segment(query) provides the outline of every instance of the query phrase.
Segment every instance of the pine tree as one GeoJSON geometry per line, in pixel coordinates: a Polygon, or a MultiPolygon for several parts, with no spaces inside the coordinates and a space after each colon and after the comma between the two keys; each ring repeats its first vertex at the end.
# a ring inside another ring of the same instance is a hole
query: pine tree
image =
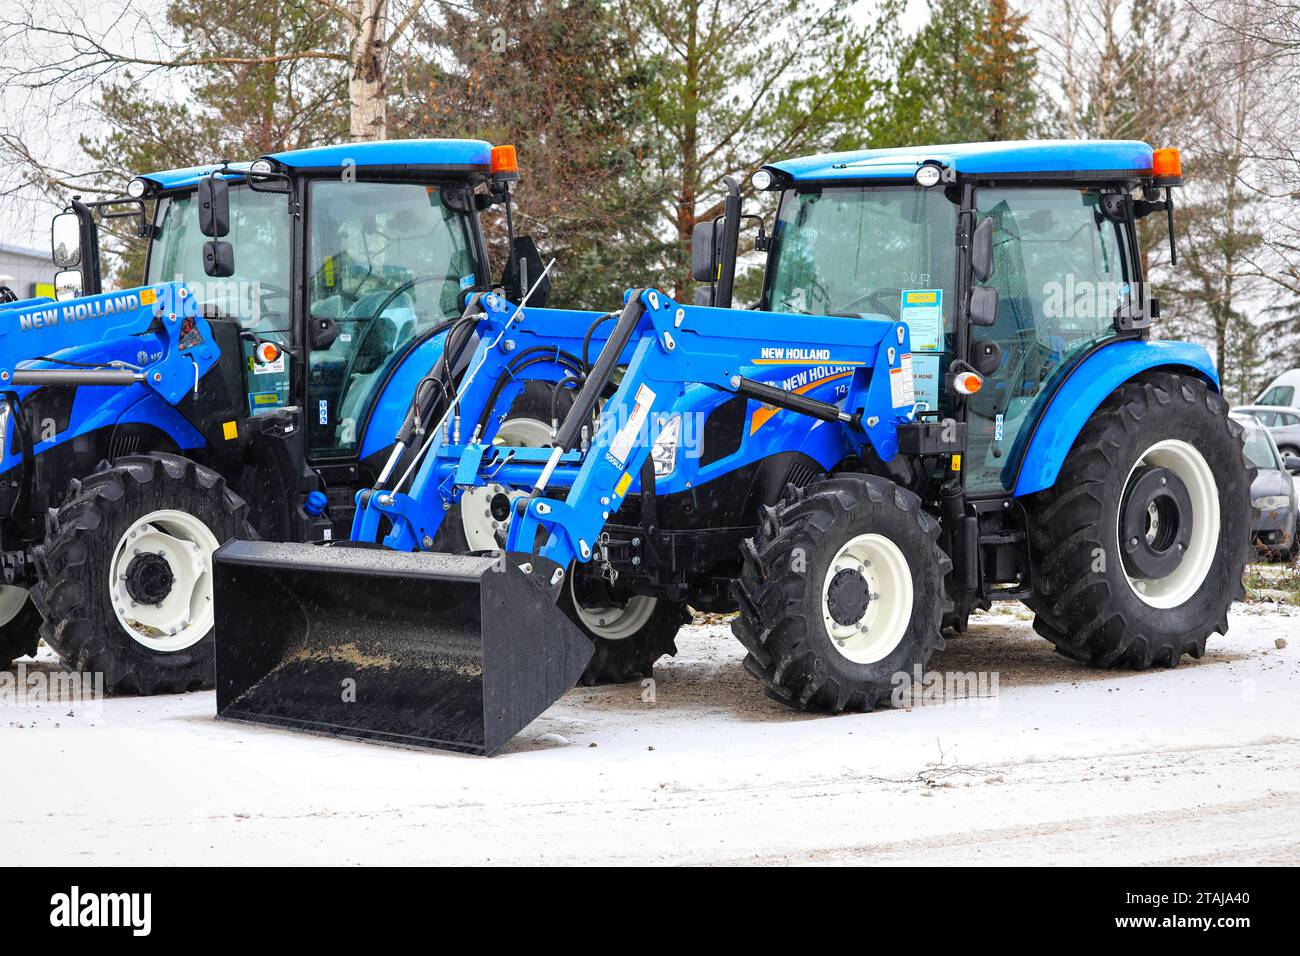
{"type": "Polygon", "coordinates": [[[887,106],[868,128],[868,146],[880,147],[1029,138],[1039,126],[1039,106],[1036,88],[1037,54],[1026,32],[1027,15],[1013,12],[1005,0],[935,0],[930,7],[930,18],[924,27],[903,44],[897,60],[895,84],[887,106]]]}

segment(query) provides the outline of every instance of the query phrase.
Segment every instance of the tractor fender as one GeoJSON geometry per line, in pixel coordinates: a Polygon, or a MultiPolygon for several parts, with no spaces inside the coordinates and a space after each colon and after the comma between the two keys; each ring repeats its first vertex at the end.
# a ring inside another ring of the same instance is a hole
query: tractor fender
{"type": "Polygon", "coordinates": [[[79,432],[84,433],[110,426],[119,428],[130,425],[144,426],[161,433],[181,451],[203,447],[205,443],[203,436],[177,409],[158,394],[148,390],[142,390],[143,394],[131,390],[134,395],[122,390],[79,424],[79,432]]]}
{"type": "Polygon", "coordinates": [[[1206,349],[1192,343],[1162,340],[1126,340],[1104,345],[1090,354],[1076,366],[1051,397],[1048,405],[1038,416],[1029,436],[1014,486],[1014,496],[1028,495],[1052,486],[1075,440],[1092,414],[1123,383],[1146,371],[1161,368],[1198,376],[1218,391],[1220,378],[1206,349]]]}

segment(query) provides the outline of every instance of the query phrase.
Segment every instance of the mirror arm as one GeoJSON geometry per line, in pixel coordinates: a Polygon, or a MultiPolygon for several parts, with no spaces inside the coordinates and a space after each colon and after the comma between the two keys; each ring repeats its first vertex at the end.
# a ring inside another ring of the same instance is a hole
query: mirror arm
{"type": "Polygon", "coordinates": [[[731,308],[732,304],[739,240],[740,223],[742,216],[742,203],[739,184],[733,177],[727,176],[722,178],[727,190],[727,194],[724,206],[721,260],[713,306],[723,308],[731,308]]]}
{"type": "Polygon", "coordinates": [[[98,243],[98,231],[91,206],[81,201],[80,197],[72,197],[71,208],[76,213],[80,225],[82,252],[80,267],[82,278],[82,295],[86,296],[99,295],[102,291],[102,284],[98,243]]]}

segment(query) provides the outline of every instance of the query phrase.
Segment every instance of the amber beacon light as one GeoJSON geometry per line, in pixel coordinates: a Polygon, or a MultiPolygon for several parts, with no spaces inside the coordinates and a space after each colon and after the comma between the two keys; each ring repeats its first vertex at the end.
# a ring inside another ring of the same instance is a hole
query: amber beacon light
{"type": "Polygon", "coordinates": [[[517,180],[519,176],[516,149],[514,145],[504,145],[491,148],[491,174],[496,178],[517,180]]]}

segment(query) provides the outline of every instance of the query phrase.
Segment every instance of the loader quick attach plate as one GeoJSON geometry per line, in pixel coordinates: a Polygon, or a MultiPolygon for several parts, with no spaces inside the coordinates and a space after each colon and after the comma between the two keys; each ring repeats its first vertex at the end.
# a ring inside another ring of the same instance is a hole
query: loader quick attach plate
{"type": "MultiPolygon", "coordinates": [[[[575,684],[594,651],[591,643],[516,563],[499,557],[397,552],[380,548],[235,541],[218,550],[214,562],[217,717],[273,725],[304,731],[404,745],[491,755],[575,684]]],[[[549,578],[553,569],[538,566],[533,574],[549,578]]]]}

